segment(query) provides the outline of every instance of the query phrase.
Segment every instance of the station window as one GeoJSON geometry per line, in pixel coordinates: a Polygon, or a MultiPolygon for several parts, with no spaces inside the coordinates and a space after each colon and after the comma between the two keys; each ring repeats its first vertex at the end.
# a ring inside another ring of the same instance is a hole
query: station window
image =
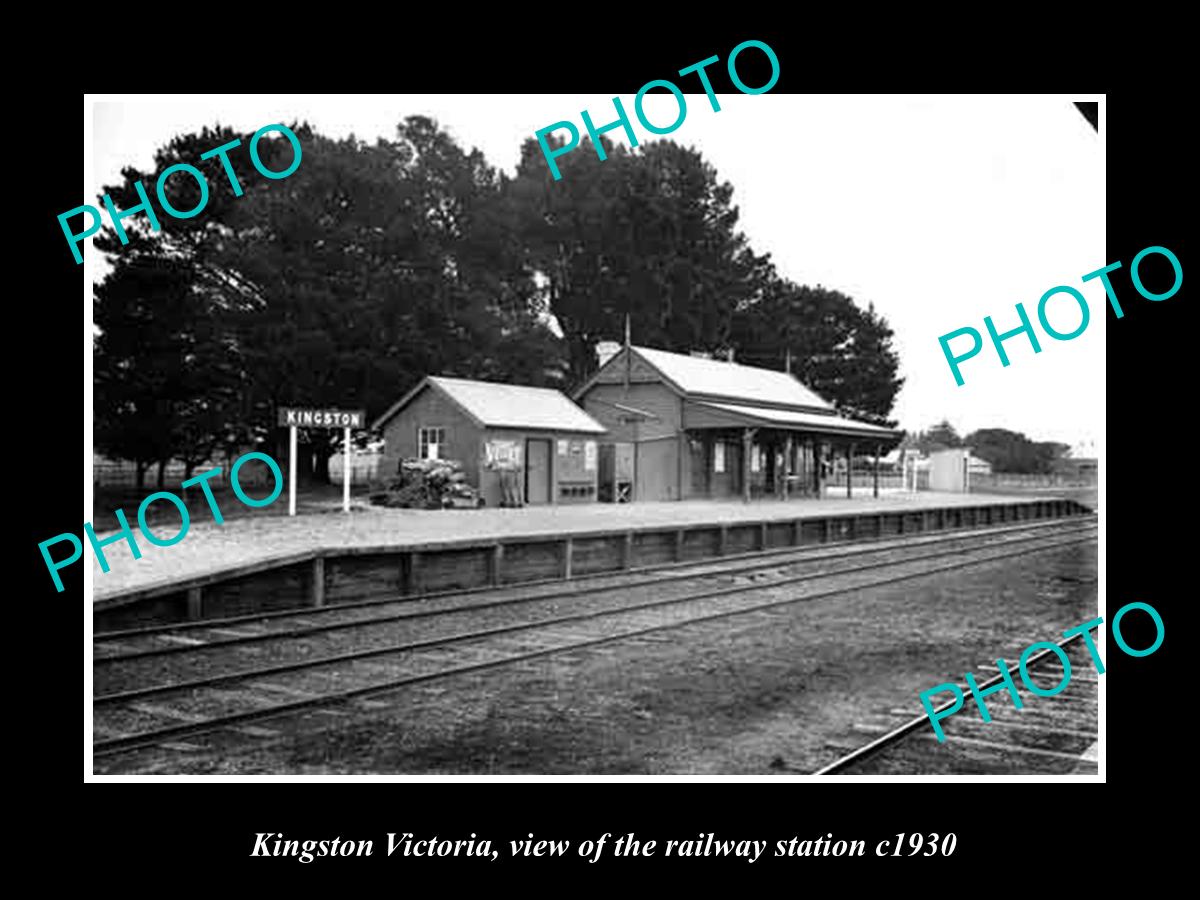
{"type": "Polygon", "coordinates": [[[436,460],[441,459],[441,455],[445,442],[445,429],[440,427],[420,427],[419,432],[419,458],[424,459],[436,460]]]}

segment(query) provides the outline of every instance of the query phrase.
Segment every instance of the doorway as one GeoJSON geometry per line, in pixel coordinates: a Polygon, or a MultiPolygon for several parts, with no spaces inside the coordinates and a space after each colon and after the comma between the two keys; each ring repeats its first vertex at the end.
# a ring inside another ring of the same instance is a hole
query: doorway
{"type": "Polygon", "coordinates": [[[526,439],[526,482],[525,486],[526,502],[531,505],[538,504],[548,504],[551,500],[551,441],[547,439],[526,439]]]}
{"type": "Polygon", "coordinates": [[[707,440],[691,436],[688,440],[689,444],[690,497],[706,497],[709,493],[710,466],[707,440]]]}

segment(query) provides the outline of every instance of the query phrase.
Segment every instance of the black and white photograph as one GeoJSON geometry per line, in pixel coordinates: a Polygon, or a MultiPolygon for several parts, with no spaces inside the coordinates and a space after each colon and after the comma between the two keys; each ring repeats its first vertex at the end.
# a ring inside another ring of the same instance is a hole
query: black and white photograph
{"type": "Polygon", "coordinates": [[[1164,626],[1151,596],[1103,597],[1106,332],[1137,304],[1166,308],[1182,277],[1177,248],[1153,245],[1113,270],[1107,248],[1104,95],[793,94],[766,87],[775,56],[753,41],[727,71],[725,47],[703,86],[694,71],[624,94],[87,95],[84,195],[60,217],[62,264],[78,267],[91,317],[85,361],[86,525],[65,521],[39,545],[47,593],[81,577],[85,603],[85,780],[512,778],[979,781],[1034,778],[1097,783],[1105,780],[1105,660],[1157,650],[1164,626]]]}

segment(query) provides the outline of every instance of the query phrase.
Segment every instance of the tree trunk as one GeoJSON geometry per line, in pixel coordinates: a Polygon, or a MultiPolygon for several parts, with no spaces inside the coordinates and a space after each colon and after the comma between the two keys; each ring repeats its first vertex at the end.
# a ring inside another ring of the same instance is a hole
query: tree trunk
{"type": "Polygon", "coordinates": [[[135,460],[135,470],[136,474],[135,478],[136,488],[140,493],[144,489],[145,483],[145,474],[149,464],[140,460],[135,460]]]}
{"type": "Polygon", "coordinates": [[[314,464],[313,481],[317,484],[331,484],[329,464],[333,454],[333,447],[327,442],[322,442],[314,447],[314,464]]]}
{"type": "Polygon", "coordinates": [[[313,484],[315,480],[316,462],[316,447],[311,444],[297,444],[298,483],[303,486],[307,486],[313,484]]]}
{"type": "Polygon", "coordinates": [[[157,488],[161,491],[164,487],[164,482],[165,470],[168,460],[159,460],[157,464],[157,479],[156,477],[157,488]]]}
{"type": "Polygon", "coordinates": [[[190,460],[185,460],[185,476],[184,481],[190,480],[193,474],[195,463],[190,460]]]}
{"type": "Polygon", "coordinates": [[[581,336],[573,336],[570,341],[568,353],[569,376],[574,383],[582,383],[596,367],[596,360],[592,348],[587,339],[581,336]]]}

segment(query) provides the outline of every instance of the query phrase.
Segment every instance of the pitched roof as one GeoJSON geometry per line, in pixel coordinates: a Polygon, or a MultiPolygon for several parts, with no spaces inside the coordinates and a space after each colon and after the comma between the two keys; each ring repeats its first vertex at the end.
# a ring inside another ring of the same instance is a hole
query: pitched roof
{"type": "Polygon", "coordinates": [[[373,425],[378,429],[398,413],[426,387],[433,387],[443,393],[481,426],[604,434],[605,428],[558,390],[436,376],[429,376],[385,412],[373,425]]]}
{"type": "Polygon", "coordinates": [[[686,394],[700,394],[737,400],[832,411],[833,406],[786,372],[697,357],[644,347],[634,346],[633,350],[657,369],[686,394]]]}

